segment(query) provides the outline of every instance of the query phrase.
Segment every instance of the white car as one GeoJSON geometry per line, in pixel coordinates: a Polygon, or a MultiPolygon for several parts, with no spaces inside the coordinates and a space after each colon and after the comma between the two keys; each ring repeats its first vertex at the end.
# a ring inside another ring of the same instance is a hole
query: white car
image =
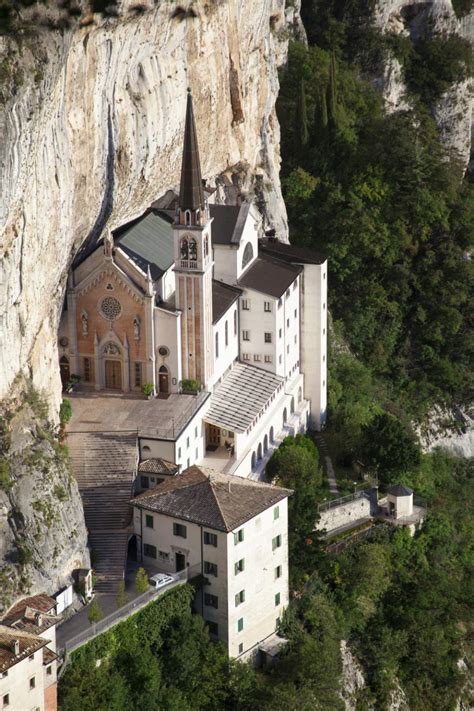
{"type": "Polygon", "coordinates": [[[174,582],[175,578],[169,574],[159,573],[149,578],[149,583],[154,589],[158,589],[167,585],[174,582]]]}

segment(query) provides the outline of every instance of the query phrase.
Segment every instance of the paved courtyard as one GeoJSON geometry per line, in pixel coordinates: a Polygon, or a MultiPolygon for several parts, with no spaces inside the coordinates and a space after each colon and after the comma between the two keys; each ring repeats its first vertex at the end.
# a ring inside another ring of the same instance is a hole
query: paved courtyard
{"type": "Polygon", "coordinates": [[[210,394],[202,393],[198,396],[179,394],[170,394],[167,399],[155,398],[148,400],[141,396],[104,394],[98,393],[74,393],[70,394],[73,414],[67,430],[73,432],[85,432],[138,431],[141,436],[155,436],[167,439],[173,439],[177,436],[188,420],[210,394]]]}

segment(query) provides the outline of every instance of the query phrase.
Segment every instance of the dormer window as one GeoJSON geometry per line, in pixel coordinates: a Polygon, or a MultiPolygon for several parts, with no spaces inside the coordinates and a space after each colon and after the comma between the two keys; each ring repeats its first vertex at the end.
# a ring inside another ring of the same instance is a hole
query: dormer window
{"type": "Polygon", "coordinates": [[[186,238],[182,238],[181,243],[181,259],[188,259],[188,241],[186,238]]]}

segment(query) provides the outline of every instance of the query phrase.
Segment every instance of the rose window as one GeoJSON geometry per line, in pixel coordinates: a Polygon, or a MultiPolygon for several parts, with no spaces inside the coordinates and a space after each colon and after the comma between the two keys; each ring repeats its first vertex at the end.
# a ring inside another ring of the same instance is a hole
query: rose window
{"type": "Polygon", "coordinates": [[[120,302],[116,298],[112,297],[106,297],[101,300],[100,309],[102,314],[105,318],[109,320],[113,320],[119,317],[121,313],[122,308],[120,302]]]}

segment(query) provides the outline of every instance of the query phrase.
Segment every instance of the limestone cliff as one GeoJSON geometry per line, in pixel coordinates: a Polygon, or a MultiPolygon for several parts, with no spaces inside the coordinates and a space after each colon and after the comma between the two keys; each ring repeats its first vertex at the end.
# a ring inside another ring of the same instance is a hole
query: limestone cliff
{"type": "Polygon", "coordinates": [[[279,127],[274,108],[278,90],[277,68],[285,59],[291,24],[300,29],[297,8],[285,8],[284,0],[194,0],[133,3],[125,0],[117,4],[113,16],[88,13],[84,3],[76,8],[72,17],[60,9],[71,3],[58,3],[53,13],[40,3],[21,11],[30,30],[21,35],[0,38],[0,63],[4,76],[0,112],[3,143],[0,147],[0,225],[3,229],[3,260],[0,275],[0,396],[6,393],[19,370],[28,374],[35,385],[49,393],[51,409],[57,411],[60,393],[57,365],[56,334],[68,268],[75,250],[91,235],[96,236],[138,215],[155,199],[178,182],[186,88],[192,86],[199,135],[203,174],[212,184],[218,176],[230,185],[237,183],[247,192],[254,191],[265,215],[265,227],[273,226],[280,237],[286,238],[286,215],[279,184],[279,127]]]}
{"type": "Polygon", "coordinates": [[[47,405],[33,388],[16,378],[11,397],[3,402],[0,417],[0,611],[21,595],[43,591],[53,594],[66,584],[70,584],[72,570],[90,565],[86,544],[87,538],[82,507],[76,482],[67,467],[67,449],[60,444],[56,428],[48,422],[47,405]]]}

